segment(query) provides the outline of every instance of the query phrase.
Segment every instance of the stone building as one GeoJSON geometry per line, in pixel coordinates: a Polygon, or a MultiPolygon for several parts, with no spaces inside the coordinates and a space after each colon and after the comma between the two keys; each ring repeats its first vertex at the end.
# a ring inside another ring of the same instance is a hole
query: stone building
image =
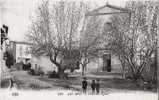
{"type": "Polygon", "coordinates": [[[118,57],[115,56],[111,54],[111,52],[107,50],[99,50],[98,52],[98,56],[97,56],[90,60],[90,64],[89,62],[86,67],[86,72],[109,72],[107,73],[111,72],[116,73],[121,73],[121,71],[122,67],[120,62],[118,58],[118,57]]]}
{"type": "MultiPolygon", "coordinates": [[[[45,55],[41,56],[36,56],[32,55],[30,49],[31,51],[32,44],[27,42],[11,41],[10,42],[10,48],[12,53],[14,57],[15,62],[14,63],[16,64],[22,62],[25,64],[29,62],[30,64],[31,62],[31,67],[34,69],[38,68],[42,69],[45,73],[48,71],[58,70],[57,69],[55,65],[51,63],[50,59],[46,56],[45,55]]],[[[22,69],[21,67],[20,69],[22,69]]]]}

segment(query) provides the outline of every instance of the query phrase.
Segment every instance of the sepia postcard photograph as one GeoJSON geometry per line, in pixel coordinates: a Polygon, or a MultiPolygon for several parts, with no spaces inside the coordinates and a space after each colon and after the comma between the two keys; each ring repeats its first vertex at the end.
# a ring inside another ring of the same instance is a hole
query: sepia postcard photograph
{"type": "Polygon", "coordinates": [[[157,0],[0,0],[0,26],[1,34],[0,57],[0,100],[51,100],[55,99],[84,100],[88,99],[115,100],[159,100],[158,95],[159,79],[158,75],[159,61],[159,1],[157,0]]]}

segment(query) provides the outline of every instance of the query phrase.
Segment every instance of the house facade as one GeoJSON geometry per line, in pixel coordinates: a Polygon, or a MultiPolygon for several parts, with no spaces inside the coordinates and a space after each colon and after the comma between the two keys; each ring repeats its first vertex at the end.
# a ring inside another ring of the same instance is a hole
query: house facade
{"type": "Polygon", "coordinates": [[[120,62],[117,56],[110,54],[112,53],[108,50],[106,50],[102,49],[104,50],[99,50],[98,52],[98,56],[91,60],[90,59],[90,63],[87,64],[86,68],[86,72],[109,72],[107,73],[112,72],[117,73],[121,73],[122,69],[121,63],[120,62]]]}
{"type": "Polygon", "coordinates": [[[30,49],[31,51],[31,44],[26,42],[11,41],[10,42],[10,49],[14,57],[15,63],[22,61],[25,63],[25,60],[30,60],[32,55],[31,54],[30,49]]]}
{"type": "Polygon", "coordinates": [[[57,72],[57,68],[56,67],[50,60],[47,56],[35,56],[31,54],[31,50],[32,44],[27,42],[11,41],[10,42],[10,49],[13,55],[15,62],[14,60],[15,65],[17,63],[23,62],[24,64],[29,62],[30,64],[31,62],[31,67],[34,69],[40,68],[41,69],[46,73],[48,72],[46,71],[51,71],[56,70],[57,72]]]}

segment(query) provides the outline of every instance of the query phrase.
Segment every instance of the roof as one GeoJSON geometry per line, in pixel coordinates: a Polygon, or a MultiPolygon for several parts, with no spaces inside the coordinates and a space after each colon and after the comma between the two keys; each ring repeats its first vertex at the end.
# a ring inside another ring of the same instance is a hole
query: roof
{"type": "Polygon", "coordinates": [[[105,15],[115,14],[126,13],[130,13],[130,11],[128,9],[116,6],[112,5],[111,5],[107,3],[107,4],[96,9],[94,9],[94,10],[87,13],[86,16],[92,16],[105,15]],[[114,10],[116,10],[116,12],[111,12],[113,11],[109,12],[108,11],[106,12],[101,12],[103,13],[99,12],[105,8],[108,8],[114,10]]]}

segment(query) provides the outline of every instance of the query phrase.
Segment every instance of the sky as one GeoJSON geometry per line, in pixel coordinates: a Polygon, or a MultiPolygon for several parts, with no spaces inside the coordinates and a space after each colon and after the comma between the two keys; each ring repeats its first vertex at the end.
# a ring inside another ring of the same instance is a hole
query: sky
{"type": "MultiPolygon", "coordinates": [[[[9,30],[8,35],[9,39],[13,41],[25,41],[25,34],[27,34],[27,32],[31,23],[31,19],[34,15],[35,17],[35,12],[37,7],[41,2],[41,0],[0,0],[0,23],[1,25],[4,24],[8,26],[9,26],[9,30]]],[[[127,0],[89,0],[90,2],[94,2],[96,5],[101,6],[102,6],[108,1],[109,3],[110,4],[118,6],[124,7],[125,3],[127,0]]],[[[55,0],[51,0],[49,1],[53,1],[55,0]]],[[[87,0],[82,0],[85,1],[87,0]]]]}

